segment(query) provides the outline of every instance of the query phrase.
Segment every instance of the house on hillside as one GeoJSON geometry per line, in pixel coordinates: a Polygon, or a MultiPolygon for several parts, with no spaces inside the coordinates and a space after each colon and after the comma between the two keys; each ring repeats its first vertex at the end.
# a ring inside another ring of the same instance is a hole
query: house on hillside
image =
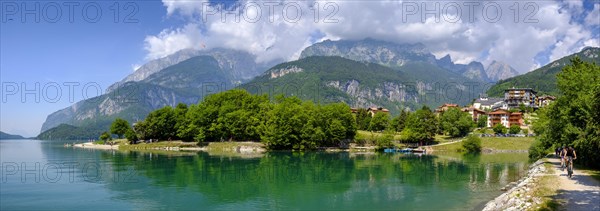
{"type": "Polygon", "coordinates": [[[435,111],[436,114],[439,114],[444,112],[451,108],[459,108],[458,104],[451,104],[445,103],[447,104],[444,104],[438,107],[435,111]]]}
{"type": "Polygon", "coordinates": [[[462,109],[461,110],[468,113],[472,116],[473,121],[477,122],[480,116],[485,115],[486,115],[486,112],[482,110],[476,108],[472,106],[470,107],[466,107],[462,109]]]}
{"type": "Polygon", "coordinates": [[[367,109],[367,112],[373,116],[377,113],[381,112],[386,113],[390,114],[389,113],[389,110],[381,107],[371,107],[367,109]]]}
{"type": "Polygon", "coordinates": [[[490,98],[486,96],[481,96],[480,98],[476,99],[474,103],[473,102],[473,107],[480,110],[492,110],[493,105],[500,102],[504,102],[504,99],[502,98],[490,98]]]}
{"type": "Polygon", "coordinates": [[[514,125],[522,126],[523,124],[523,114],[520,112],[509,112],[508,110],[500,109],[495,111],[491,112],[488,113],[488,119],[487,126],[489,127],[493,127],[498,124],[501,124],[507,127],[514,125]]]}
{"type": "Polygon", "coordinates": [[[504,95],[504,100],[508,105],[509,108],[518,108],[522,104],[526,106],[527,107],[538,108],[538,104],[537,93],[536,91],[530,88],[513,88],[515,87],[508,89],[505,90],[504,95]]]}
{"type": "Polygon", "coordinates": [[[542,96],[538,97],[537,105],[541,108],[542,107],[548,106],[548,105],[556,100],[556,97],[552,96],[550,96],[544,95],[546,96],[542,96]]]}

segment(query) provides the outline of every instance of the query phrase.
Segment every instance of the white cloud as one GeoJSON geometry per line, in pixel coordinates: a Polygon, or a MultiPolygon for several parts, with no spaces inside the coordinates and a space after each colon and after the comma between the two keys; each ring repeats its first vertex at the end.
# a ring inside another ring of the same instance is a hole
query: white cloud
{"type": "MultiPolygon", "coordinates": [[[[525,72],[541,65],[533,57],[552,48],[547,57],[551,59],[558,58],[574,52],[586,45],[599,45],[589,28],[572,20],[572,16],[583,14],[583,5],[575,1],[558,2],[552,1],[535,1],[528,6],[523,1],[463,2],[454,2],[442,1],[436,2],[364,1],[319,1],[319,14],[315,15],[314,1],[278,1],[279,5],[269,5],[265,2],[258,2],[242,0],[239,7],[232,12],[220,13],[217,8],[207,7],[207,1],[164,1],[168,16],[178,14],[188,19],[189,23],[180,28],[164,30],[157,35],[147,37],[145,47],[148,52],[148,59],[159,58],[185,48],[222,47],[248,51],[256,55],[258,61],[267,61],[275,59],[291,60],[297,58],[302,49],[312,44],[310,35],[321,34],[316,40],[331,39],[363,39],[368,37],[400,43],[423,43],[438,57],[449,53],[455,62],[466,63],[476,60],[486,64],[494,60],[507,62],[520,72],[525,72]],[[425,13],[422,9],[435,9],[438,2],[439,19],[434,15],[425,13]],[[296,16],[295,8],[300,9],[302,17],[294,23],[289,20],[296,16]],[[502,15],[495,20],[495,8],[500,8],[502,15]],[[512,8],[516,3],[520,9],[517,16],[512,8]],[[472,10],[466,5],[471,3],[480,4],[472,10]],[[235,20],[234,14],[239,14],[240,21],[235,20]],[[420,10],[411,14],[410,9],[420,10]],[[535,21],[527,23],[526,18],[535,21]],[[486,16],[484,8],[489,10],[486,16]],[[336,23],[327,23],[326,19],[336,23]]],[[[598,15],[599,6],[596,4],[593,11],[588,13],[585,19],[588,27],[598,15]]]]}
{"type": "Polygon", "coordinates": [[[585,24],[589,26],[596,26],[600,25],[600,3],[596,3],[598,4],[594,4],[594,6],[591,12],[586,16],[585,20],[585,24]]]}

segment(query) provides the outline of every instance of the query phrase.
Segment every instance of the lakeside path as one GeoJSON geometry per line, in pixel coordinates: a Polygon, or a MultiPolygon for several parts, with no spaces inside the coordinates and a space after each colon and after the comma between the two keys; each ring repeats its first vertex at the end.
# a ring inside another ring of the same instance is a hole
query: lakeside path
{"type": "Polygon", "coordinates": [[[566,211],[575,210],[600,210],[600,182],[596,180],[589,175],[575,168],[574,171],[572,179],[568,179],[566,171],[561,171],[560,166],[560,160],[557,158],[547,158],[548,162],[552,163],[552,164],[555,169],[554,176],[558,178],[556,180],[558,185],[557,194],[552,198],[561,204],[560,210],[568,210],[566,211]]]}

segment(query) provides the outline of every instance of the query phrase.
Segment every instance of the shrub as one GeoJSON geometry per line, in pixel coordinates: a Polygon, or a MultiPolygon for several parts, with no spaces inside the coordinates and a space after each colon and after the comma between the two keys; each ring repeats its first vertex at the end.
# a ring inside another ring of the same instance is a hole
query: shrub
{"type": "Polygon", "coordinates": [[[544,157],[549,153],[547,149],[542,145],[542,142],[536,139],[532,144],[529,149],[529,155],[528,155],[531,160],[536,160],[540,159],[544,157]]]}
{"type": "Polygon", "coordinates": [[[481,140],[479,137],[471,135],[470,135],[468,136],[467,136],[466,140],[464,140],[462,144],[463,150],[467,152],[468,153],[477,153],[481,152],[481,140]]]}
{"type": "Polygon", "coordinates": [[[516,125],[512,125],[511,127],[510,125],[509,132],[511,134],[518,134],[521,130],[520,126],[516,125]]]}
{"type": "Polygon", "coordinates": [[[394,130],[393,129],[389,129],[385,131],[384,134],[378,137],[376,143],[378,148],[385,148],[392,147],[393,145],[392,141],[393,141],[394,134],[394,130]]]}
{"type": "Polygon", "coordinates": [[[503,125],[502,124],[498,124],[494,126],[493,129],[494,133],[500,133],[505,134],[507,132],[507,128],[503,125]]]}

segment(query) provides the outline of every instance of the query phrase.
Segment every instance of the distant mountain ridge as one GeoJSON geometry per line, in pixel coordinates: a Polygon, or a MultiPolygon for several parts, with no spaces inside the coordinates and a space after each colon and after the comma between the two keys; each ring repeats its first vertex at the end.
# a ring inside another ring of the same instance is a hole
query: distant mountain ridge
{"type": "Polygon", "coordinates": [[[570,64],[570,59],[577,56],[584,61],[596,63],[596,64],[600,65],[600,48],[596,47],[586,47],[579,52],[572,54],[551,62],[544,66],[525,74],[499,81],[487,91],[487,95],[499,97],[504,95],[504,90],[513,87],[533,88],[534,90],[538,91],[540,95],[553,95],[555,96],[560,94],[557,86],[556,75],[561,72],[563,67],[570,64]]]}
{"type": "MultiPolygon", "coordinates": [[[[126,119],[132,123],[142,119],[151,111],[166,106],[174,106],[179,103],[191,104],[196,103],[206,95],[226,90],[238,86],[249,89],[263,86],[266,83],[284,83],[300,85],[300,90],[306,90],[306,86],[298,82],[311,82],[323,88],[325,100],[332,101],[343,101],[355,106],[384,106],[396,110],[406,108],[416,108],[423,104],[434,106],[447,102],[465,104],[480,94],[478,90],[472,90],[464,84],[482,83],[504,75],[506,64],[492,70],[494,77],[490,79],[482,64],[478,62],[467,64],[455,64],[449,56],[438,59],[421,44],[399,44],[371,39],[358,40],[325,41],[311,45],[302,51],[299,60],[275,65],[276,61],[268,63],[257,63],[255,56],[245,52],[220,48],[205,50],[185,49],[163,58],[150,61],[122,80],[110,86],[105,94],[78,102],[73,105],[50,114],[42,126],[41,132],[63,125],[59,131],[67,131],[70,126],[76,127],[80,137],[94,137],[85,132],[96,133],[107,129],[109,124],[117,117],[126,119]],[[357,75],[352,78],[332,64],[338,64],[357,75]],[[459,93],[454,97],[449,97],[448,90],[459,93]],[[337,70],[328,74],[324,67],[337,70]],[[375,76],[369,71],[380,71],[375,76]],[[294,77],[296,73],[304,78],[294,77]]],[[[275,88],[264,88],[273,94],[286,92],[275,88]]]]}
{"type": "Polygon", "coordinates": [[[0,131],[0,140],[13,139],[25,139],[25,137],[18,135],[9,134],[4,132],[0,131]]]}
{"type": "Polygon", "coordinates": [[[106,92],[110,92],[123,84],[130,81],[137,82],[145,79],[151,75],[171,66],[196,56],[211,56],[217,61],[221,69],[226,70],[229,74],[229,84],[239,84],[251,79],[273,65],[277,63],[277,61],[261,64],[255,63],[256,57],[246,52],[235,50],[218,48],[208,50],[184,49],[168,56],[150,61],[139,68],[133,73],[129,75],[122,80],[110,86],[106,92]]]}
{"type": "Polygon", "coordinates": [[[143,119],[151,111],[166,106],[174,106],[180,103],[190,104],[198,102],[205,95],[229,89],[261,73],[267,64],[258,64],[254,62],[255,57],[245,52],[223,49],[216,49],[208,51],[199,51],[187,49],[161,59],[154,60],[141,67],[134,73],[108,88],[105,94],[78,102],[73,105],[50,114],[42,125],[41,132],[63,124],[86,128],[93,132],[95,128],[105,128],[117,117],[133,122],[143,119]]]}
{"type": "MultiPolygon", "coordinates": [[[[474,61],[468,64],[459,64],[453,63],[449,54],[437,60],[432,53],[430,53],[424,45],[420,43],[410,44],[400,44],[366,38],[366,39],[354,41],[348,40],[342,40],[336,41],[326,40],[322,42],[313,44],[302,51],[300,58],[305,58],[311,56],[340,56],[349,59],[380,64],[394,68],[399,68],[411,63],[419,63],[437,66],[457,75],[448,74],[444,72],[440,72],[439,78],[447,78],[461,80],[467,79],[484,82],[494,82],[497,77],[489,77],[487,72],[483,65],[479,62],[474,61]]],[[[422,79],[426,80],[428,78],[419,78],[420,72],[408,73],[416,76],[417,79],[422,79]]],[[[512,75],[516,73],[496,73],[494,74],[512,75]]],[[[499,69],[498,72],[507,71],[503,69],[499,69]]]]}

